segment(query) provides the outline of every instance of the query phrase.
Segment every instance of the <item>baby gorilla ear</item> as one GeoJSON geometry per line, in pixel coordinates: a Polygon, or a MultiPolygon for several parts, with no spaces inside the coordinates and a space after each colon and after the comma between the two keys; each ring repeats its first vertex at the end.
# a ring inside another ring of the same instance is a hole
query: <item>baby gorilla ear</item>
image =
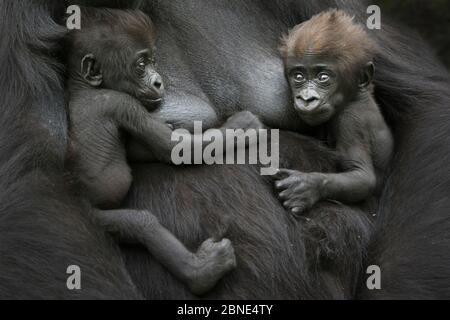
{"type": "Polygon", "coordinates": [[[375,68],[373,62],[369,62],[363,68],[360,82],[359,87],[362,89],[366,88],[372,83],[375,71],[375,68]]]}
{"type": "Polygon", "coordinates": [[[84,79],[92,86],[97,87],[101,85],[103,80],[103,77],[101,72],[100,67],[93,54],[89,54],[85,56],[84,56],[81,63],[81,73],[84,79]]]}

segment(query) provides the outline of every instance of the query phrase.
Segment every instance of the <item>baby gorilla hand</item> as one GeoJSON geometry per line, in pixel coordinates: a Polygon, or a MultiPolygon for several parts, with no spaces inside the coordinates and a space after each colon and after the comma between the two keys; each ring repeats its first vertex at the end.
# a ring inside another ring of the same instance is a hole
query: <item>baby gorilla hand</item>
{"type": "Polygon", "coordinates": [[[279,197],[283,203],[283,206],[293,214],[297,216],[312,208],[322,197],[322,188],[324,183],[323,176],[317,173],[304,173],[292,170],[280,169],[275,176],[276,181],[275,186],[279,193],[279,197]]]}
{"type": "Polygon", "coordinates": [[[187,283],[192,293],[200,296],[210,291],[225,274],[236,267],[236,259],[233,247],[229,239],[224,239],[220,242],[216,242],[212,239],[208,239],[202,244],[197,252],[194,256],[192,267],[188,275],[188,279],[187,283]]]}
{"type": "Polygon", "coordinates": [[[226,129],[244,129],[242,130],[255,129],[257,130],[265,128],[263,124],[258,117],[249,111],[243,111],[235,114],[228,119],[225,125],[226,129]]]}

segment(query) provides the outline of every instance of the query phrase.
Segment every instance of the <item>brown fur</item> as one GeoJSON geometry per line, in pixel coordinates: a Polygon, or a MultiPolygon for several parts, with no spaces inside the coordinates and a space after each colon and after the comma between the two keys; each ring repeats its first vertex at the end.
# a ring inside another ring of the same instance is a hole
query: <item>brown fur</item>
{"type": "Polygon", "coordinates": [[[333,9],[314,16],[309,20],[293,28],[288,35],[283,37],[280,51],[284,59],[291,57],[301,57],[307,54],[320,54],[336,60],[340,68],[344,71],[354,67],[358,68],[363,65],[372,60],[377,50],[375,42],[371,40],[364,27],[354,22],[354,18],[342,11],[333,9]]]}
{"type": "Polygon", "coordinates": [[[100,55],[99,50],[105,51],[109,53],[110,57],[102,55],[104,59],[109,59],[113,61],[121,61],[130,56],[128,50],[133,51],[133,45],[137,43],[141,44],[145,44],[147,48],[153,48],[156,37],[156,32],[153,24],[149,17],[139,10],[126,10],[86,8],[82,8],[81,13],[81,29],[71,31],[68,36],[69,40],[67,44],[68,50],[76,62],[77,69],[84,54],[92,53],[96,56],[100,55]],[[111,34],[115,35],[113,41],[111,41],[111,34]]]}
{"type": "Polygon", "coordinates": [[[98,42],[107,38],[109,39],[111,34],[115,34],[115,38],[130,37],[137,42],[147,43],[150,47],[153,45],[155,37],[155,29],[153,24],[148,16],[139,10],[126,10],[85,8],[87,9],[82,9],[81,17],[82,21],[81,30],[75,32],[89,34],[90,37],[94,36],[98,42]],[[93,33],[92,27],[95,31],[101,29],[97,33],[93,33]]]}

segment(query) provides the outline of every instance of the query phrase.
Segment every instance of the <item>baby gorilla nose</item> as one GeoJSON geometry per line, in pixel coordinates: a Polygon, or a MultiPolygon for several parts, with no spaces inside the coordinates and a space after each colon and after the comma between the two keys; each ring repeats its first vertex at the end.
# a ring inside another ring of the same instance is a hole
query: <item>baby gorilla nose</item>
{"type": "Polygon", "coordinates": [[[301,99],[307,103],[308,104],[309,104],[315,101],[316,100],[318,100],[318,98],[313,96],[308,96],[310,97],[301,97],[301,99]]]}
{"type": "Polygon", "coordinates": [[[296,106],[300,111],[305,112],[314,112],[320,105],[320,98],[318,94],[313,90],[303,90],[296,98],[296,106]]]}
{"type": "Polygon", "coordinates": [[[163,97],[162,96],[164,92],[164,87],[162,77],[157,73],[156,73],[151,77],[150,81],[150,85],[153,91],[154,89],[155,93],[161,97],[163,97]]]}
{"type": "Polygon", "coordinates": [[[160,107],[164,94],[164,84],[162,78],[158,73],[153,71],[151,74],[148,74],[145,80],[145,84],[143,88],[137,97],[140,101],[146,108],[149,111],[153,111],[160,107]]]}
{"type": "Polygon", "coordinates": [[[317,111],[320,105],[320,96],[318,92],[312,88],[309,88],[301,90],[295,98],[295,104],[297,108],[298,108],[300,112],[305,112],[309,113],[312,112],[317,111]]]}
{"type": "Polygon", "coordinates": [[[315,89],[311,88],[307,88],[307,89],[302,90],[297,97],[299,99],[301,99],[308,104],[309,104],[319,99],[320,97],[318,93],[315,89]]]}

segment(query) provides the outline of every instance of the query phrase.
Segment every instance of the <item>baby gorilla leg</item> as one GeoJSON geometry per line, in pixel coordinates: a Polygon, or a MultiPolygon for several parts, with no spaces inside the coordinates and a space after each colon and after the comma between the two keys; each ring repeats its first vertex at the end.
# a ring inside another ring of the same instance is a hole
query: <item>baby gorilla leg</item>
{"type": "MultiPolygon", "coordinates": [[[[125,158],[121,159],[117,159],[108,164],[107,169],[100,172],[97,168],[93,173],[89,175],[89,178],[82,178],[82,181],[87,190],[87,194],[89,195],[91,203],[96,207],[104,209],[111,209],[120,207],[122,200],[125,198],[132,183],[132,179],[131,170],[127,164],[125,158]]],[[[101,163],[101,161],[96,162],[92,161],[86,166],[89,168],[96,168],[97,163],[101,163]]]]}
{"type": "Polygon", "coordinates": [[[96,219],[106,230],[119,238],[119,240],[130,243],[139,243],[145,245],[152,255],[176,277],[187,285],[193,294],[200,295],[208,293],[224,275],[236,267],[236,260],[233,247],[228,239],[224,239],[218,242],[211,239],[207,240],[203,243],[195,254],[189,251],[175,236],[162,226],[154,215],[147,211],[131,210],[114,210],[106,211],[96,210],[94,213],[96,219]]]}

